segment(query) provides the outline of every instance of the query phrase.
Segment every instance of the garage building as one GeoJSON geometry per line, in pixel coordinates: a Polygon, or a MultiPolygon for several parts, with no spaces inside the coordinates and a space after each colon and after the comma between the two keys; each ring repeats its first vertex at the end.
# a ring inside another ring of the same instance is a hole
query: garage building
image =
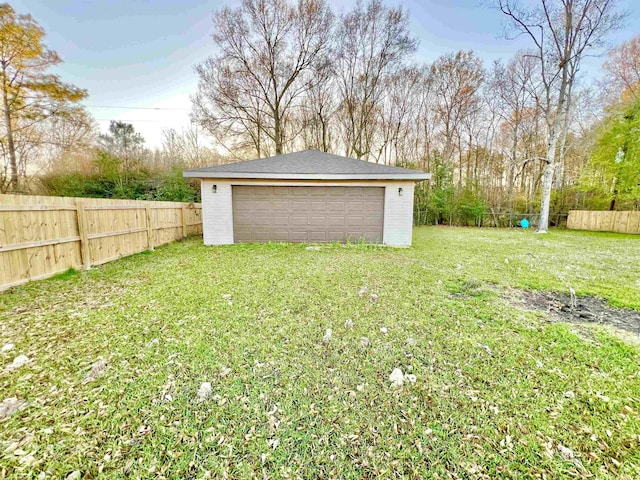
{"type": "Polygon", "coordinates": [[[360,241],[397,246],[411,246],[413,215],[413,191],[415,182],[430,179],[430,174],[403,168],[387,166],[312,150],[260,159],[184,171],[184,177],[201,178],[204,243],[208,245],[254,242],[297,242],[314,243],[360,241]]]}

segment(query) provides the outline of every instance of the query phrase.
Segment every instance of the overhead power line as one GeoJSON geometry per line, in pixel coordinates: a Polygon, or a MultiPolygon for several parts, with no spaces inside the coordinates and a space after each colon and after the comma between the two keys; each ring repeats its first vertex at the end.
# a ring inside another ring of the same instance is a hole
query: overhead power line
{"type": "Polygon", "coordinates": [[[118,121],[122,122],[135,123],[139,122],[156,123],[166,123],[166,120],[153,120],[137,119],[139,120],[133,119],[108,119],[98,118],[100,119],[95,119],[96,121],[103,122],[118,121]]]}
{"type": "Polygon", "coordinates": [[[173,108],[155,107],[143,107],[123,106],[103,105],[99,105],[85,104],[86,107],[93,108],[117,109],[145,110],[168,111],[190,111],[190,109],[173,108]]]}

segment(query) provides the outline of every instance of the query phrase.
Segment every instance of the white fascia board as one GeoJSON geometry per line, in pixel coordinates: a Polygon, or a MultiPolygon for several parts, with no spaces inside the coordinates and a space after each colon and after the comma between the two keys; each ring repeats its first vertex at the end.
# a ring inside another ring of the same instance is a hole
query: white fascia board
{"type": "Polygon", "coordinates": [[[251,173],[214,172],[196,171],[183,171],[183,177],[194,178],[237,179],[272,179],[276,180],[280,179],[285,180],[392,180],[421,181],[431,179],[431,173],[401,174],[372,174],[368,175],[346,174],[305,174],[251,173]]]}

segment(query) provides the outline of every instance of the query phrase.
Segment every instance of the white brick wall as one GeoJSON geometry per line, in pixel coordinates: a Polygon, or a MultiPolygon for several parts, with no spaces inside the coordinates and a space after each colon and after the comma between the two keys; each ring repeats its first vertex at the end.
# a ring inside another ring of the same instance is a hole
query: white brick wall
{"type": "MultiPolygon", "coordinates": [[[[211,245],[230,244],[234,243],[233,231],[232,188],[230,183],[218,180],[201,179],[203,217],[203,236],[205,245],[211,245]],[[213,184],[217,186],[216,193],[212,192],[213,184]]],[[[413,202],[414,182],[393,182],[385,185],[383,244],[393,246],[410,246],[412,242],[413,208],[413,202]],[[403,189],[402,196],[398,191],[399,187],[403,189]]],[[[379,186],[381,185],[364,182],[354,182],[353,186],[379,186]]],[[[331,186],[331,182],[305,183],[305,185],[331,186]]],[[[256,182],[245,182],[237,179],[233,184],[259,184],[256,182]]],[[[292,182],[284,182],[279,184],[294,185],[300,185],[300,183],[292,182]]],[[[333,183],[337,185],[346,185],[343,183],[333,183]]],[[[260,184],[269,184],[268,181],[260,184]]]]}
{"type": "Polygon", "coordinates": [[[385,245],[396,246],[410,246],[412,242],[413,210],[414,194],[414,182],[404,182],[402,183],[395,183],[386,185],[385,190],[383,242],[385,245]],[[399,194],[399,188],[402,188],[402,195],[399,194]]]}
{"type": "Polygon", "coordinates": [[[230,184],[222,182],[203,179],[201,183],[203,226],[203,236],[205,245],[234,244],[233,229],[232,196],[232,188],[230,184]],[[216,185],[216,194],[212,189],[213,185],[216,185]]]}

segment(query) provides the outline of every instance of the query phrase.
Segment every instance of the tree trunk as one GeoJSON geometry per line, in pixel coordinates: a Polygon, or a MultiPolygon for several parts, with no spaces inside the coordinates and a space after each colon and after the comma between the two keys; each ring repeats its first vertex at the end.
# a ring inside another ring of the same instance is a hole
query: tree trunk
{"type": "Polygon", "coordinates": [[[276,155],[280,155],[283,153],[282,130],[281,119],[278,111],[276,110],[272,113],[274,113],[274,129],[275,151],[276,155]]]}
{"type": "MultiPolygon", "coordinates": [[[[556,154],[559,137],[561,133],[559,130],[565,125],[565,117],[569,116],[566,109],[567,91],[572,89],[567,78],[567,68],[565,64],[562,71],[563,76],[559,90],[557,109],[554,111],[558,114],[553,120],[550,126],[548,136],[548,146],[546,158],[547,163],[544,169],[542,187],[542,201],[539,221],[536,233],[548,233],[550,205],[551,201],[551,193],[553,186],[554,175],[556,168],[556,154]]],[[[549,108],[545,114],[549,117],[549,108]]]]}
{"type": "Polygon", "coordinates": [[[277,155],[281,155],[283,152],[282,144],[282,140],[280,136],[279,128],[277,127],[275,131],[276,131],[275,153],[277,155]]]}
{"type": "Polygon", "coordinates": [[[12,191],[17,191],[19,186],[19,179],[17,161],[14,142],[10,111],[9,110],[9,106],[6,81],[3,84],[3,98],[4,118],[6,126],[7,142],[10,160],[10,168],[11,176],[10,183],[12,191]]]}
{"type": "Polygon", "coordinates": [[[557,170],[556,180],[555,185],[557,189],[563,188],[564,182],[564,161],[566,150],[566,144],[569,127],[569,118],[571,106],[571,86],[570,86],[566,101],[566,105],[560,141],[560,146],[558,155],[557,170]]]}
{"type": "Polygon", "coordinates": [[[550,131],[549,137],[549,141],[546,160],[547,160],[542,177],[542,200],[539,221],[536,233],[547,233],[548,231],[550,206],[554,175],[556,167],[555,156],[558,138],[557,127],[558,122],[556,120],[550,131]]]}
{"type": "Polygon", "coordinates": [[[613,185],[613,193],[609,208],[610,211],[614,211],[615,209],[617,198],[618,193],[617,186],[617,178],[614,178],[613,185]]]}
{"type": "Polygon", "coordinates": [[[320,114],[320,120],[322,128],[322,150],[323,152],[327,152],[329,151],[328,146],[328,131],[326,122],[324,118],[320,114]]]}

